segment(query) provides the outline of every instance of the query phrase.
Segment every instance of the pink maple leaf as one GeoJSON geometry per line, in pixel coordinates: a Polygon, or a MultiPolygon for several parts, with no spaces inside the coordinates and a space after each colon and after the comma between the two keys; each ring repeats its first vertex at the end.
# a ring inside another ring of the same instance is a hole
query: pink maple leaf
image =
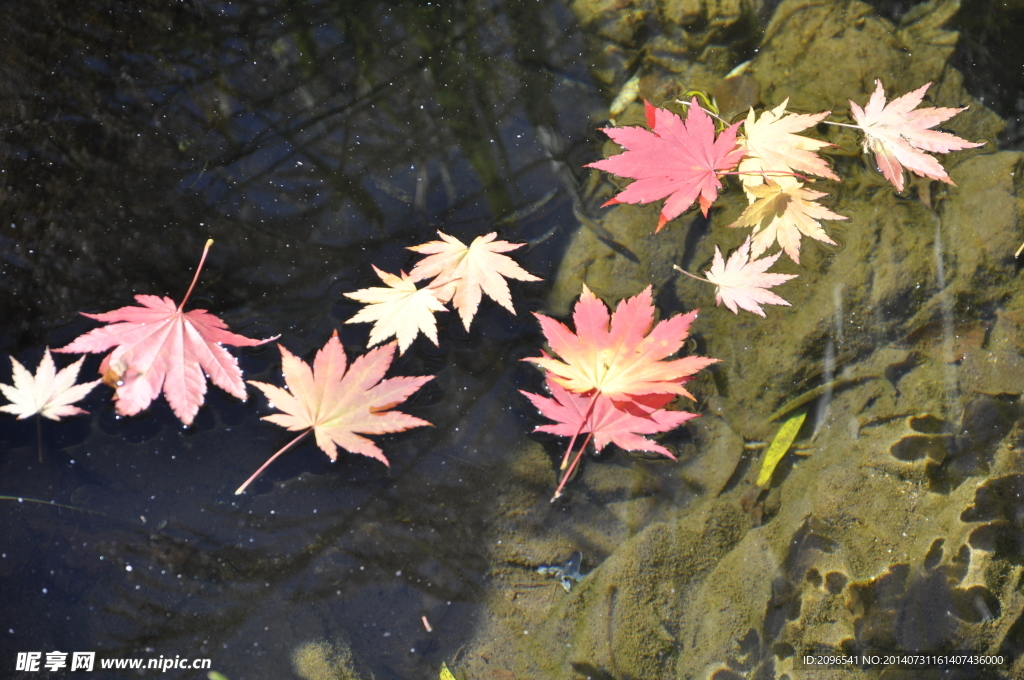
{"type": "Polygon", "coordinates": [[[722,187],[718,174],[733,169],[744,155],[744,149],[737,146],[736,134],[739,123],[729,126],[716,137],[713,121],[693,97],[685,122],[673,112],[645,103],[647,118],[651,130],[636,126],[601,129],[615,142],[626,149],[624,153],[592,163],[587,166],[636,180],[604,205],[620,203],[644,204],[666,198],[656,231],[686,210],[698,199],[702,213],[706,216],[722,187]]]}
{"type": "Polygon", "coordinates": [[[138,306],[127,306],[107,313],[82,315],[111,325],[89,331],[55,352],[74,353],[99,353],[115,347],[102,361],[99,370],[107,384],[115,388],[116,412],[121,415],[134,415],[147,408],[162,391],[176,416],[187,426],[191,424],[205,397],[207,376],[216,385],[243,401],[247,398],[239,362],[220,345],[255,346],[275,339],[256,340],[232,333],[221,319],[205,310],[181,311],[195,285],[212,241],[208,240],[192,283],[181,304],[176,306],[171,298],[149,295],[135,295],[138,306]]]}
{"type": "Polygon", "coordinates": [[[983,146],[983,143],[973,143],[952,134],[929,129],[968,108],[927,107],[917,110],[931,82],[886,104],[883,86],[880,80],[876,80],[876,88],[864,109],[850,100],[852,116],[857,123],[856,127],[864,132],[863,148],[866,153],[874,153],[878,167],[886,178],[901,192],[904,187],[903,167],[918,175],[954,184],[938,160],[924,152],[947,153],[951,151],[983,146]]]}
{"type": "Polygon", "coordinates": [[[656,452],[675,460],[675,456],[666,448],[642,436],[668,431],[699,415],[683,411],[671,411],[661,408],[674,399],[674,395],[664,394],[639,396],[628,402],[616,402],[602,394],[594,398],[577,395],[561,387],[557,382],[548,377],[547,386],[554,399],[520,390],[539,409],[542,414],[557,423],[538,426],[535,431],[546,432],[560,436],[573,437],[581,433],[591,433],[595,448],[599,452],[610,442],[627,451],[639,450],[656,452]]]}
{"type": "Polygon", "coordinates": [[[501,254],[519,248],[526,244],[515,244],[502,240],[496,240],[496,231],[476,238],[468,247],[456,238],[439,231],[440,241],[432,241],[408,248],[427,255],[409,272],[409,277],[413,282],[436,276],[432,285],[440,288],[439,299],[446,302],[450,297],[468,332],[484,293],[515,315],[510,289],[505,279],[510,278],[525,281],[537,281],[541,279],[526,272],[511,257],[501,254]]]}
{"type": "Polygon", "coordinates": [[[705,272],[706,279],[696,276],[674,265],[674,268],[692,278],[716,285],[716,301],[718,305],[724,304],[737,315],[740,308],[765,317],[761,304],[785,305],[790,306],[789,302],[767,289],[776,286],[798,276],[792,275],[766,272],[779,258],[782,251],[777,252],[773,255],[755,260],[750,260],[751,240],[749,236],[742,246],[732,253],[727,262],[723,257],[717,244],[711,268],[705,272]]]}

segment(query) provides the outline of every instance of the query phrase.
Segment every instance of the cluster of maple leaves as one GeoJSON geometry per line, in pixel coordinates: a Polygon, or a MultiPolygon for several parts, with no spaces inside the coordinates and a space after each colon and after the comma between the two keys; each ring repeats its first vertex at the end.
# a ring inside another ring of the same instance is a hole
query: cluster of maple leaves
{"type": "Polygon", "coordinates": [[[797,134],[821,123],[858,129],[863,135],[863,151],[873,154],[881,173],[899,192],[904,190],[904,167],[917,175],[953,184],[941,164],[927,152],[940,153],[983,146],[932,128],[965,108],[919,107],[931,82],[887,103],[882,83],[876,79],[876,87],[865,108],[850,100],[854,125],[824,120],[832,113],[800,114],[786,113],[788,99],[757,117],[752,108],[745,120],[728,126],[716,135],[713,120],[694,97],[688,104],[687,119],[645,102],[648,128],[638,127],[604,128],[604,132],[627,151],[591,164],[595,168],[636,180],[605,205],[620,203],[643,204],[665,199],[656,231],[698,202],[704,215],[717,198],[722,176],[736,175],[750,203],[731,227],[754,227],[749,239],[725,261],[717,245],[712,265],[703,278],[681,270],[685,274],[717,286],[716,301],[738,314],[738,307],[763,316],[762,304],[789,305],[785,300],[768,290],[796,276],[767,273],[783,251],[798,265],[802,235],[833,245],[819,220],[847,220],[817,202],[827,194],[807,188],[808,175],[841,181],[816,152],[833,144],[797,134]],[[781,248],[777,254],[757,259],[777,242],[781,248]]]}
{"type": "MultiPolygon", "coordinates": [[[[751,204],[731,227],[754,226],[754,233],[725,261],[718,247],[705,278],[683,273],[717,286],[716,300],[738,314],[738,307],[765,316],[761,304],[789,305],[769,289],[795,276],[766,272],[784,252],[798,263],[801,235],[832,244],[818,220],[846,219],[815,202],[826,194],[806,188],[807,175],[840,180],[815,152],[831,144],[796,134],[824,121],[829,114],[785,114],[788,99],[774,109],[726,127],[717,136],[710,116],[692,99],[685,121],[670,111],[645,104],[649,127],[608,128],[604,131],[627,151],[590,166],[636,180],[608,203],[644,203],[666,199],[656,231],[698,201],[704,215],[717,198],[723,175],[737,175],[751,204]],[[757,258],[778,242],[782,251],[757,258]]],[[[438,344],[435,315],[451,303],[468,331],[484,294],[515,314],[507,279],[539,281],[504,253],[523,246],[496,239],[495,232],[476,238],[469,246],[439,231],[440,239],[409,248],[426,256],[409,271],[398,276],[373,268],[386,286],[361,289],[345,296],[367,305],[345,323],[373,322],[367,347],[396,339],[355,359],[350,365],[336,331],[309,365],[279,345],[286,388],[250,380],[280,412],[262,419],[301,434],[275,453],[235,493],[241,493],[274,460],[312,432],[320,449],[335,461],[338,447],[389,464],[377,444],[363,436],[399,432],[431,423],[394,409],[434,376],[385,377],[397,351],[403,353],[420,333],[438,344]]],[[[550,397],[522,392],[553,423],[535,429],[570,438],[553,500],[558,498],[591,440],[598,451],[611,442],[624,449],[656,452],[674,459],[670,450],[644,436],[677,428],[697,414],[665,408],[676,396],[694,397],[683,387],[699,371],[718,360],[706,357],[669,358],[680,350],[698,313],[677,314],[656,324],[651,287],[619,303],[613,314],[585,285],[573,313],[575,333],[557,320],[535,313],[553,354],[525,359],[543,368],[550,397]],[[576,440],[587,435],[572,457],[576,440]]],[[[126,416],[143,412],[162,392],[180,422],[190,426],[205,398],[208,380],[243,401],[247,395],[239,363],[222,345],[255,346],[277,339],[255,340],[230,332],[222,320],[205,310],[184,311],[213,241],[207,243],[192,283],[179,305],[167,297],[136,295],[137,305],[86,316],[109,325],[89,331],[55,352],[107,353],[100,365],[101,379],[76,385],[84,357],[58,372],[48,347],[34,375],[12,357],[13,385],[0,384],[0,391],[11,403],[0,408],[21,418],[37,415],[55,420],[85,412],[75,405],[101,382],[113,388],[116,413],[126,416]]],[[[902,192],[904,169],[952,184],[941,165],[928,154],[981,146],[931,128],[964,109],[930,107],[917,109],[929,84],[887,103],[880,81],[865,108],[850,102],[856,125],[833,123],[863,131],[865,152],[873,153],[885,177],[902,192]]]]}

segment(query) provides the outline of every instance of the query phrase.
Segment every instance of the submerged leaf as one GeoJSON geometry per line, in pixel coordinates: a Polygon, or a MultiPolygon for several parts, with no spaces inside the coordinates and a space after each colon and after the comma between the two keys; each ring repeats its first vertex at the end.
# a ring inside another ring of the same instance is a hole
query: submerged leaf
{"type": "Polygon", "coordinates": [[[773,439],[769,448],[765,454],[756,482],[758,486],[763,487],[767,486],[778,464],[789,449],[794,441],[807,415],[807,410],[792,416],[784,422],[773,439]]]}

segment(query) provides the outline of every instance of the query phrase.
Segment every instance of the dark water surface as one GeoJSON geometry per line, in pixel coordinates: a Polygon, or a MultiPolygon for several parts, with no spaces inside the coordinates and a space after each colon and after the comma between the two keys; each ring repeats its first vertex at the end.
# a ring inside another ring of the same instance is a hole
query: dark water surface
{"type": "MultiPolygon", "coordinates": [[[[5,3],[0,76],[0,349],[33,369],[46,346],[61,347],[96,324],[76,314],[121,308],[138,293],[182,298],[207,238],[216,240],[189,307],[208,309],[249,338],[281,335],[280,343],[307,360],[337,329],[350,356],[364,351],[369,326],[344,324],[360,307],[342,294],[377,283],[369,264],[394,273],[417,261],[407,247],[432,239],[439,229],[466,242],[491,231],[524,247],[513,256],[544,283],[511,283],[517,316],[486,300],[468,333],[454,312],[439,315],[439,348],[420,337],[388,374],[437,376],[401,408],[435,426],[377,438],[392,467],[345,452],[334,465],[309,441],[278,461],[241,497],[232,491],[291,435],[258,419],[271,411],[255,389],[243,404],[212,386],[193,426],[183,429],[161,397],[140,417],[118,418],[103,385],[81,403],[91,414],[56,423],[0,419],[0,493],[70,505],[79,510],[0,500],[0,677],[10,677],[17,652],[96,651],[98,658],[204,657],[231,679],[294,677],[293,654],[312,640],[350,646],[364,679],[428,678],[470,642],[483,610],[495,523],[494,498],[505,490],[509,463],[539,419],[516,389],[540,389],[540,375],[519,359],[537,354],[544,340],[530,311],[543,311],[570,239],[598,212],[582,165],[598,158],[609,101],[661,31],[658,12],[646,7],[631,43],[609,50],[599,21],[582,29],[570,8],[558,0],[471,2],[69,2],[5,3]]],[[[1008,121],[1000,148],[1021,149],[1022,51],[1006,29],[1022,21],[1021,10],[969,2],[949,25],[963,31],[953,62],[966,73],[965,89],[1008,121]]],[[[776,3],[753,3],[752,21],[715,37],[749,59],[776,3]]],[[[279,351],[272,345],[233,351],[248,378],[280,384],[279,351]]],[[[665,466],[656,498],[690,499],[665,466]]],[[[204,677],[189,670],[138,675],[94,672],[93,677],[204,677]]],[[[897,20],[916,3],[875,3],[883,15],[897,20]]],[[[82,379],[91,379],[101,359],[87,357],[82,379]]],[[[550,486],[528,490],[546,507],[550,486]]],[[[550,507],[550,522],[570,511],[564,506],[550,507]]],[[[565,441],[543,440],[553,454],[565,441]]],[[[593,677],[630,677],[599,669],[593,677]]]]}
{"type": "MultiPolygon", "coordinates": [[[[368,325],[342,325],[360,306],[341,295],[377,283],[369,263],[388,271],[408,270],[416,257],[404,248],[435,238],[437,228],[466,241],[495,229],[508,241],[538,243],[515,254],[526,269],[548,280],[573,229],[573,173],[594,156],[592,114],[600,115],[604,99],[589,79],[579,29],[561,3],[55,3],[9,6],[4,48],[2,278],[1,348],[33,367],[45,346],[58,347],[95,324],[75,315],[121,307],[136,293],[183,296],[206,238],[216,241],[190,306],[209,309],[251,338],[282,334],[281,343],[307,360],[337,328],[350,354],[364,350],[368,325]]],[[[101,656],[206,657],[231,678],[289,676],[292,652],[302,641],[348,637],[378,678],[427,677],[470,631],[485,569],[482,522],[504,459],[531,428],[513,388],[536,384],[536,374],[516,359],[536,353],[541,336],[528,311],[541,308],[544,285],[513,284],[517,317],[486,301],[468,334],[453,312],[440,317],[440,349],[421,338],[390,373],[438,376],[404,406],[436,427],[379,439],[393,467],[347,454],[334,466],[310,443],[278,463],[241,498],[231,493],[288,436],[257,418],[269,412],[262,394],[242,404],[213,387],[193,427],[183,430],[162,398],[142,417],[118,419],[104,386],[82,403],[92,415],[41,426],[45,463],[38,462],[35,423],[4,418],[0,432],[0,492],[85,507],[101,516],[3,500],[3,673],[9,675],[16,651],[95,650],[101,656]],[[425,614],[437,632],[428,635],[420,620],[425,614]]],[[[248,378],[280,383],[278,351],[273,345],[236,353],[248,378]]],[[[97,370],[95,355],[87,359],[83,378],[97,370]]]]}

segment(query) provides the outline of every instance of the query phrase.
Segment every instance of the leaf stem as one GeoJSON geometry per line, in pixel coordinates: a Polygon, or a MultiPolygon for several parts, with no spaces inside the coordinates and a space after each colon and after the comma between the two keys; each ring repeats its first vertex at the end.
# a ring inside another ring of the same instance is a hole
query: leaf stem
{"type": "Polygon", "coordinates": [[[0,495],[0,500],[16,501],[20,503],[26,502],[72,510],[102,517],[109,518],[111,516],[99,512],[60,503],[32,498],[7,495],[0,495]]]}
{"type": "Polygon", "coordinates": [[[39,464],[45,464],[44,453],[42,444],[41,423],[41,417],[39,413],[36,413],[35,418],[36,422],[38,455],[39,464]]]}
{"type": "Polygon", "coordinates": [[[863,126],[847,124],[825,120],[820,123],[831,125],[844,127],[853,129],[864,130],[863,126]]]}
{"type": "Polygon", "coordinates": [[[191,284],[182,301],[177,309],[180,313],[189,298],[197,282],[204,263],[210,248],[214,243],[213,239],[207,239],[202,256],[191,284]]]}
{"type": "Polygon", "coordinates": [[[575,458],[572,463],[563,475],[561,480],[555,492],[550,501],[552,503],[556,500],[561,497],[563,489],[569,478],[573,473],[577,466],[586,448],[593,436],[593,432],[591,430],[578,450],[575,458]]]}
{"type": "Polygon", "coordinates": [[[578,429],[571,439],[559,467],[560,471],[565,469],[571,452],[577,438],[587,424],[592,414],[599,392],[595,391],[592,397],[587,411],[578,429]]]}
{"type": "Polygon", "coordinates": [[[694,279],[715,285],[715,284],[707,279],[693,274],[683,269],[677,265],[673,265],[673,268],[682,273],[694,279]]]}
{"type": "MultiPolygon", "coordinates": [[[[727,126],[732,125],[716,113],[702,106],[698,105],[698,108],[702,109],[706,113],[718,120],[727,126]]],[[[691,106],[691,103],[680,99],[676,99],[676,103],[687,107],[691,106]]]]}
{"type": "Polygon", "coordinates": [[[722,176],[757,175],[761,176],[767,179],[767,175],[798,177],[806,182],[813,182],[814,180],[802,174],[794,172],[767,170],[752,170],[750,171],[716,171],[716,175],[722,176]]]}
{"type": "Polygon", "coordinates": [[[235,491],[235,495],[239,495],[243,493],[247,486],[257,478],[272,462],[313,431],[312,428],[307,430],[295,438],[274,454],[235,491]]]}

